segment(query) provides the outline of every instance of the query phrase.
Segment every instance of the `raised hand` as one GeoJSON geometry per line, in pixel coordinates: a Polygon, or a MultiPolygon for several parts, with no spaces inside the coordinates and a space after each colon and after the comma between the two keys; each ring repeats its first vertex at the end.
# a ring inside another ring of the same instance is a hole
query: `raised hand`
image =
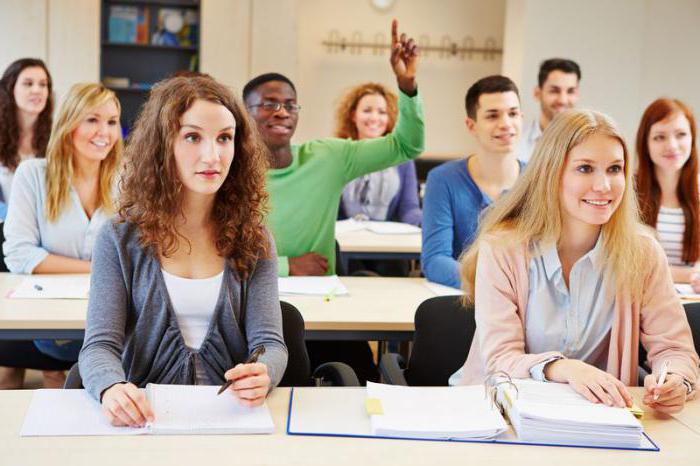
{"type": "Polygon", "coordinates": [[[391,42],[391,51],[390,62],[394,73],[397,79],[400,90],[411,97],[416,94],[417,87],[415,79],[418,58],[417,51],[417,46],[412,38],[407,37],[405,33],[398,34],[398,23],[395,19],[392,21],[391,42]]]}

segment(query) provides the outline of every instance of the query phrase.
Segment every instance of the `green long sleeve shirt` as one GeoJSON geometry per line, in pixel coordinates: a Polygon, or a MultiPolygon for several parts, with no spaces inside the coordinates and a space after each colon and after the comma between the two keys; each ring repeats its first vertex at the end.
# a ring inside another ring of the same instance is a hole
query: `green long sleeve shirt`
{"type": "Polygon", "coordinates": [[[398,121],[393,131],[385,137],[358,141],[333,138],[315,140],[292,146],[292,163],[287,167],[279,169],[270,169],[267,174],[267,188],[270,195],[270,211],[267,222],[275,240],[279,259],[279,274],[286,277],[289,273],[288,258],[314,252],[325,256],[329,262],[328,274],[335,274],[335,226],[340,198],[344,187],[348,182],[362,175],[415,159],[424,149],[424,125],[420,95],[410,97],[400,92],[398,121]]]}

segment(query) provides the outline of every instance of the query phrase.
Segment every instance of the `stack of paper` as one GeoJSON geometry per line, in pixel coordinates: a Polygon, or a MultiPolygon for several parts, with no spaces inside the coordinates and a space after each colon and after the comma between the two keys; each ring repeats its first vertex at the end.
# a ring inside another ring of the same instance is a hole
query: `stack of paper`
{"type": "Polygon", "coordinates": [[[278,279],[279,294],[332,296],[349,294],[347,289],[336,274],[331,276],[313,276],[291,277],[284,277],[278,279]]]}
{"type": "Polygon", "coordinates": [[[83,390],[37,390],[34,394],[21,431],[21,436],[96,436],[162,434],[253,434],[270,433],[275,430],[267,405],[252,408],[241,405],[231,392],[226,392],[217,397],[218,386],[149,385],[146,391],[150,403],[154,411],[155,421],[143,428],[115,427],[110,425],[99,403],[92,398],[83,390]]]}
{"type": "Polygon", "coordinates": [[[352,219],[348,219],[336,222],[336,233],[339,234],[362,230],[366,230],[377,234],[392,235],[417,234],[421,234],[421,229],[413,225],[399,222],[383,221],[360,221],[352,219]]]}
{"type": "Polygon", "coordinates": [[[690,284],[682,284],[678,283],[674,285],[676,290],[679,295],[680,295],[681,299],[694,299],[692,300],[700,299],[700,294],[695,292],[690,284]]]}
{"type": "Polygon", "coordinates": [[[527,442],[627,448],[639,448],[642,440],[642,425],[628,409],[592,403],[574,391],[568,384],[548,383],[529,380],[518,380],[514,382],[518,388],[517,392],[506,384],[500,385],[505,388],[499,391],[499,400],[506,412],[520,440],[527,442]]]}
{"type": "Polygon", "coordinates": [[[9,295],[10,298],[21,299],[88,299],[90,284],[90,276],[87,274],[77,274],[75,275],[52,276],[50,275],[35,275],[29,276],[23,280],[19,286],[9,295]]]}
{"type": "Polygon", "coordinates": [[[484,395],[483,386],[437,387],[410,387],[379,384],[367,382],[368,408],[371,415],[371,434],[378,436],[433,439],[480,439],[493,437],[507,430],[507,425],[498,410],[490,406],[484,395]]]}

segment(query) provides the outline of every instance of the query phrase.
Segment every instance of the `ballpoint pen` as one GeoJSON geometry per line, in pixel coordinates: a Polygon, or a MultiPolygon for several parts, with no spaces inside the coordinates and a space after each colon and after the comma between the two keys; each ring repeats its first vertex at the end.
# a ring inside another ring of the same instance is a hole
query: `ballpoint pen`
{"type": "MultiPolygon", "coordinates": [[[[657,386],[658,387],[664,384],[668,373],[669,365],[668,361],[665,361],[662,367],[661,372],[658,379],[656,384],[657,386]]],[[[653,396],[653,401],[657,401],[659,397],[658,393],[653,396]]]]}
{"type": "MultiPolygon", "coordinates": [[[[248,358],[243,364],[251,364],[257,362],[258,358],[265,353],[265,346],[261,345],[254,349],[248,358]]],[[[228,380],[221,386],[217,393],[218,396],[225,391],[233,382],[232,380],[228,380]]]]}

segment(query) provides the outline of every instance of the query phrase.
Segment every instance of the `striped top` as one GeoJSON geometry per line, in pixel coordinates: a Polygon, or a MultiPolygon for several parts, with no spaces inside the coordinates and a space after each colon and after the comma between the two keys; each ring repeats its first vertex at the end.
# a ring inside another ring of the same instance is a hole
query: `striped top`
{"type": "Polygon", "coordinates": [[[659,241],[667,255],[668,261],[671,266],[680,266],[689,265],[682,261],[683,249],[683,238],[685,227],[685,218],[682,208],[669,208],[661,206],[658,214],[656,226],[659,241]]]}

